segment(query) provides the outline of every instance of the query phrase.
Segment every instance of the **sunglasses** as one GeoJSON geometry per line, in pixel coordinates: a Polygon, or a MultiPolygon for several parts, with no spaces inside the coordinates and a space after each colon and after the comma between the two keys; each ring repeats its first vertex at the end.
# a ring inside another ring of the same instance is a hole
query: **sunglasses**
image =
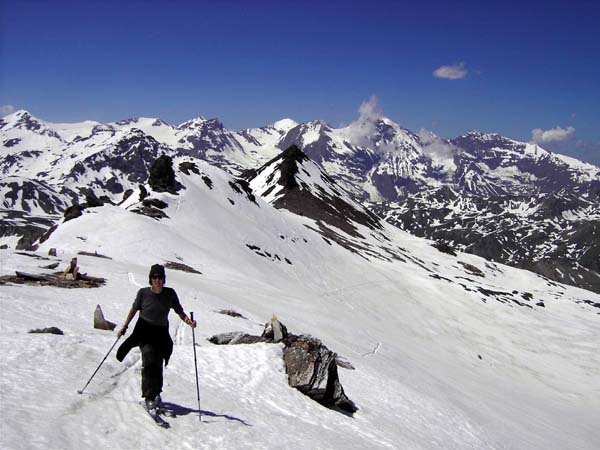
{"type": "Polygon", "coordinates": [[[152,274],[151,279],[157,279],[164,280],[164,276],[160,275],[153,275],[152,274]]]}

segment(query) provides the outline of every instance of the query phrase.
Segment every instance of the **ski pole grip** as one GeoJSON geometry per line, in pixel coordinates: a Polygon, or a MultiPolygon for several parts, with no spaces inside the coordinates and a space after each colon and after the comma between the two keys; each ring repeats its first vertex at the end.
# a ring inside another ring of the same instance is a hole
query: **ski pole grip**
{"type": "Polygon", "coordinates": [[[192,312],[190,312],[190,317],[193,322],[194,319],[194,313],[192,312]]]}

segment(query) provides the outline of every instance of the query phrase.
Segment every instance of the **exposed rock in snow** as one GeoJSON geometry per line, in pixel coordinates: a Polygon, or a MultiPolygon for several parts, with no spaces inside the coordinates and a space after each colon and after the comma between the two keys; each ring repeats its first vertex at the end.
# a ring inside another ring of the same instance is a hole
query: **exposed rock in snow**
{"type": "Polygon", "coordinates": [[[350,414],[355,413],[358,409],[354,403],[347,397],[339,380],[337,369],[337,355],[331,351],[319,340],[310,336],[297,335],[290,335],[285,341],[284,360],[290,386],[294,387],[314,400],[326,406],[337,408],[350,414]]]}
{"type": "Polygon", "coordinates": [[[46,327],[48,328],[30,330],[29,333],[36,334],[49,334],[60,335],[64,335],[64,333],[60,328],[56,327],[46,327]]]}
{"type": "Polygon", "coordinates": [[[94,328],[104,330],[111,330],[109,331],[115,330],[116,324],[105,319],[105,318],[100,305],[98,304],[94,312],[94,328]]]}
{"type": "Polygon", "coordinates": [[[280,342],[288,337],[288,332],[287,327],[285,327],[274,315],[271,320],[265,324],[265,328],[261,337],[272,340],[274,342],[280,342]]]}
{"type": "Polygon", "coordinates": [[[177,182],[173,168],[172,157],[165,155],[160,155],[152,164],[149,169],[148,183],[154,192],[168,192],[174,194],[183,187],[177,182]]]}
{"type": "MultiPolygon", "coordinates": [[[[327,407],[338,409],[348,414],[354,414],[358,409],[354,403],[347,397],[341,384],[337,372],[338,358],[337,354],[328,349],[320,340],[310,336],[289,334],[286,327],[274,316],[270,321],[265,324],[263,334],[259,336],[253,336],[246,333],[238,332],[225,333],[213,336],[208,340],[214,344],[220,345],[253,344],[262,342],[273,343],[282,342],[284,346],[283,358],[288,378],[289,385],[297,389],[304,394],[327,407]]],[[[345,362],[344,367],[352,366],[345,362]]]]}

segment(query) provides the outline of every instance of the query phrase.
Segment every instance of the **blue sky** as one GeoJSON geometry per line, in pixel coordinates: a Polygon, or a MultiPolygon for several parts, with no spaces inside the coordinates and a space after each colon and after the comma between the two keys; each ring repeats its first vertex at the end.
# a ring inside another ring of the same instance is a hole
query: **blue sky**
{"type": "Polygon", "coordinates": [[[300,122],[321,118],[336,127],[356,120],[360,104],[375,95],[385,115],[415,132],[424,127],[448,139],[473,129],[499,133],[523,141],[537,140],[543,147],[600,162],[600,1],[529,2],[525,1],[404,2],[380,1],[119,1],[0,1],[0,107],[3,113],[22,108],[41,118],[53,122],[92,120],[107,122],[135,116],[159,117],[175,125],[196,116],[219,117],[229,129],[262,126],[288,116],[300,122]]]}

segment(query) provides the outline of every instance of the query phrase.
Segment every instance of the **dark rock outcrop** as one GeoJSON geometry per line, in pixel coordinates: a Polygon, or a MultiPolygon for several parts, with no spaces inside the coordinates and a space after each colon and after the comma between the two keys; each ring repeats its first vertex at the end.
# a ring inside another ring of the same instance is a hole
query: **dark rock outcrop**
{"type": "Polygon", "coordinates": [[[191,175],[191,173],[193,173],[197,175],[200,175],[200,171],[195,163],[190,161],[184,161],[186,162],[181,162],[179,165],[179,170],[186,175],[191,175]]]}
{"type": "Polygon", "coordinates": [[[83,213],[83,211],[89,208],[94,208],[103,206],[104,202],[111,203],[107,198],[100,199],[95,195],[93,191],[88,190],[84,192],[86,201],[80,204],[76,202],[72,205],[66,208],[63,215],[64,217],[64,222],[80,217],[83,213]]]}
{"type": "Polygon", "coordinates": [[[189,273],[199,274],[203,273],[199,271],[188,265],[178,262],[167,261],[164,266],[169,269],[181,271],[189,273]]]}
{"type": "Polygon", "coordinates": [[[29,333],[36,334],[47,334],[64,335],[63,331],[57,327],[49,327],[47,328],[30,330],[29,333]]]}
{"type": "Polygon", "coordinates": [[[242,314],[230,309],[228,310],[224,310],[216,311],[220,314],[227,315],[231,317],[244,319],[248,319],[242,315],[242,314]]]}
{"type": "Polygon", "coordinates": [[[165,202],[159,199],[151,198],[147,198],[143,200],[142,204],[147,207],[150,207],[159,209],[163,209],[167,208],[168,204],[165,202]]]}
{"type": "Polygon", "coordinates": [[[79,205],[76,204],[69,207],[65,210],[64,216],[64,220],[65,222],[76,218],[81,216],[83,214],[83,210],[84,208],[79,205]]]}
{"type": "Polygon", "coordinates": [[[172,158],[166,155],[162,155],[156,159],[149,169],[149,174],[148,183],[154,192],[167,192],[175,194],[182,188],[181,184],[176,181],[172,158]]]}
{"type": "Polygon", "coordinates": [[[132,210],[133,212],[153,218],[158,220],[159,219],[167,218],[168,216],[163,210],[167,208],[168,204],[160,199],[144,197],[144,198],[141,202],[142,204],[138,207],[132,210]]]}

